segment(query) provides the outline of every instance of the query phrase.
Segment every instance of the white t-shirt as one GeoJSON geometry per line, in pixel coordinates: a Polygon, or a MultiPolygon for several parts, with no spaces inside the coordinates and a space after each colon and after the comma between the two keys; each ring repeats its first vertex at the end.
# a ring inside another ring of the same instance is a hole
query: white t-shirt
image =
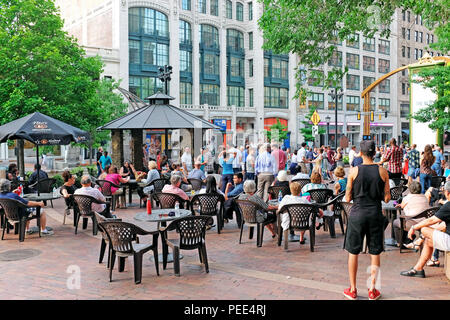
{"type": "Polygon", "coordinates": [[[292,163],[297,163],[297,155],[293,154],[292,153],[291,162],[292,163]]]}
{"type": "MultiPolygon", "coordinates": [[[[289,195],[285,195],[282,200],[279,204],[278,207],[280,212],[284,205],[293,204],[299,204],[303,203],[306,204],[310,203],[305,197],[289,195]]],[[[283,230],[287,230],[289,228],[290,220],[288,212],[281,215],[281,225],[283,229],[283,230]]]]}
{"type": "Polygon", "coordinates": [[[190,154],[187,154],[186,152],[182,154],[181,160],[182,164],[185,163],[186,165],[186,167],[189,172],[192,171],[192,159],[190,154]]]}
{"type": "Polygon", "coordinates": [[[303,163],[303,158],[306,158],[306,149],[302,147],[298,152],[297,155],[297,163],[303,163]]]}
{"type": "Polygon", "coordinates": [[[350,165],[351,165],[354,159],[356,153],[352,148],[349,153],[349,161],[350,165]]]}

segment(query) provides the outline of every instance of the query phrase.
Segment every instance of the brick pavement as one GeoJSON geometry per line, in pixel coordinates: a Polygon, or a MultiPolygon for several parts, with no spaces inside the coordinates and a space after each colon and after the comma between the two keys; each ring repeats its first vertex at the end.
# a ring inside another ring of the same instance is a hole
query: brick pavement
{"type": "MultiPolygon", "coordinates": [[[[78,235],[74,234],[71,217],[62,226],[63,200],[56,200],[54,209],[46,208],[49,217],[48,225],[54,228],[55,235],[39,238],[36,234],[27,236],[24,243],[18,243],[18,237],[11,232],[0,244],[0,252],[19,249],[36,249],[41,251],[40,255],[20,261],[0,261],[0,299],[230,299],[281,299],[285,300],[300,299],[343,299],[342,290],[348,286],[347,255],[342,249],[343,237],[337,224],[337,239],[331,239],[328,234],[321,230],[316,233],[315,252],[309,252],[309,239],[305,245],[290,242],[289,253],[278,247],[266,229],[263,247],[256,248],[256,239],[248,240],[248,228],[244,229],[243,244],[238,245],[239,231],[234,220],[227,224],[219,236],[214,228],[207,232],[207,245],[210,273],[206,274],[199,260],[197,251],[181,251],[185,258],[181,262],[181,277],[175,277],[171,263],[165,271],[160,267],[160,277],[156,276],[154,264],[149,259],[151,252],[144,255],[143,276],[141,285],[134,285],[132,258],[127,260],[124,273],[113,270],[113,282],[109,282],[109,274],[105,263],[98,264],[100,236],[92,236],[91,222],[86,230],[81,230],[81,222],[78,235]],[[67,268],[74,265],[79,266],[81,273],[81,289],[67,289],[67,268]]],[[[411,279],[399,276],[399,272],[413,266],[419,254],[411,252],[400,254],[397,248],[382,254],[381,279],[381,290],[384,299],[450,299],[449,283],[444,275],[443,268],[426,268],[427,279],[411,279]]],[[[370,275],[366,272],[371,258],[363,253],[360,257],[358,284],[361,299],[367,299],[366,280],[370,275]]],[[[125,220],[135,223],[146,229],[153,230],[157,225],[153,223],[140,223],[133,219],[134,213],[145,209],[129,208],[124,210],[117,210],[116,214],[125,220]]],[[[150,237],[141,237],[142,244],[150,237]]]]}

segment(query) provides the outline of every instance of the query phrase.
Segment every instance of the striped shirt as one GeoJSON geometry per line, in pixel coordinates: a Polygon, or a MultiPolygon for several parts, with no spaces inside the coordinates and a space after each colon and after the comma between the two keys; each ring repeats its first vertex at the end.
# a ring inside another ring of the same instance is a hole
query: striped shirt
{"type": "Polygon", "coordinates": [[[275,158],[271,154],[266,151],[257,156],[257,157],[255,165],[255,172],[257,175],[261,173],[270,173],[274,175],[277,175],[278,171],[278,164],[275,160],[275,158]]]}

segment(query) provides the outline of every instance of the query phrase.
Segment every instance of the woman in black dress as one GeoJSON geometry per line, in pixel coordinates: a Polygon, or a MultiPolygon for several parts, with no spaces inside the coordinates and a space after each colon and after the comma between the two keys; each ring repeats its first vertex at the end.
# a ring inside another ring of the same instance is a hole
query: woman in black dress
{"type": "Polygon", "coordinates": [[[376,277],[380,264],[380,255],[384,248],[384,244],[383,235],[385,227],[385,218],[382,213],[381,201],[390,202],[389,176],[387,170],[380,166],[374,163],[373,158],[376,152],[374,141],[362,141],[360,145],[363,164],[356,167],[351,168],[348,179],[345,198],[347,202],[353,201],[353,205],[348,220],[348,224],[345,243],[345,248],[349,253],[348,266],[351,287],[344,291],[344,295],[350,299],[356,299],[357,295],[356,284],[356,277],[358,265],[358,255],[362,251],[364,238],[365,236],[369,249],[369,253],[371,256],[371,285],[368,293],[370,301],[378,299],[381,295],[379,291],[375,289],[376,277]]]}
{"type": "Polygon", "coordinates": [[[69,215],[70,213],[70,208],[74,208],[74,200],[73,195],[76,189],[77,189],[75,185],[76,180],[75,176],[71,174],[68,170],[64,171],[62,175],[64,182],[63,187],[62,185],[60,191],[64,198],[66,205],[66,214],[69,215]]]}

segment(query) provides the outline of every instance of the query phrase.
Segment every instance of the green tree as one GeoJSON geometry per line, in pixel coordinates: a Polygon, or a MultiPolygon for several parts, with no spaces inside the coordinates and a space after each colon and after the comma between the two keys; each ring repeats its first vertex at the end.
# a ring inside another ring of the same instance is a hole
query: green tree
{"type": "Polygon", "coordinates": [[[432,104],[422,109],[413,115],[412,116],[416,121],[421,122],[429,123],[429,127],[434,130],[438,130],[442,134],[446,129],[450,128],[450,65],[444,66],[437,66],[424,69],[419,72],[419,76],[424,80],[420,83],[425,87],[429,88],[437,95],[438,99],[432,104]]]}
{"type": "MultiPolygon", "coordinates": [[[[310,119],[315,111],[317,107],[309,107],[309,113],[305,116],[305,120],[303,121],[302,122],[304,126],[304,127],[299,129],[304,138],[304,141],[310,141],[314,142],[315,140],[315,135],[313,135],[312,131],[313,125],[314,124],[310,123],[310,119]]],[[[326,130],[321,127],[319,127],[319,134],[324,134],[326,130]]]]}
{"type": "Polygon", "coordinates": [[[279,119],[277,117],[277,123],[269,127],[269,130],[266,130],[266,134],[268,141],[273,142],[271,141],[282,143],[287,137],[288,132],[287,129],[288,127],[282,124],[281,123],[279,119]]]}
{"type": "Polygon", "coordinates": [[[0,75],[0,125],[37,111],[93,133],[95,138],[99,137],[93,129],[111,119],[116,113],[113,107],[119,107],[119,113],[123,110],[123,106],[115,103],[114,93],[110,90],[113,85],[99,80],[103,65],[99,57],[85,57],[85,52],[77,43],[75,38],[69,36],[63,29],[63,22],[52,0],[0,0],[0,75]]]}
{"type": "MultiPolygon", "coordinates": [[[[444,54],[450,50],[450,31],[448,22],[450,17],[450,6],[448,0],[431,1],[423,0],[390,0],[386,1],[370,0],[299,0],[295,1],[287,0],[260,0],[264,5],[264,11],[259,23],[264,35],[265,41],[264,48],[279,53],[293,52],[299,56],[299,67],[297,71],[297,96],[304,100],[306,96],[305,81],[307,74],[307,70],[319,69],[328,62],[337,49],[336,42],[345,41],[351,38],[353,34],[360,32],[365,36],[372,37],[379,30],[382,37],[388,37],[390,33],[389,26],[396,8],[410,10],[415,14],[420,14],[426,27],[433,31],[437,36],[438,41],[430,46],[444,54]]],[[[325,87],[339,86],[341,80],[347,71],[347,68],[334,67],[328,74],[318,73],[313,76],[323,78],[325,87]]]]}

